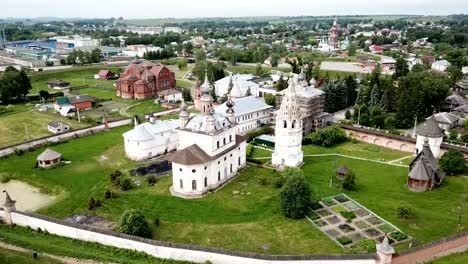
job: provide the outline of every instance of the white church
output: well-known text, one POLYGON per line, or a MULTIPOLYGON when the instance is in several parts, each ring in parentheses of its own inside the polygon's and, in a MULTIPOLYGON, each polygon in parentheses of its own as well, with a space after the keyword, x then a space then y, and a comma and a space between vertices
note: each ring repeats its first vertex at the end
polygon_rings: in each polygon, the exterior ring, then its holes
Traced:
POLYGON ((237 173, 242 168, 246 166, 246 141, 240 136, 236 135, 238 124, 236 120, 234 108, 234 101, 230 98, 226 104, 227 108, 226 113, 216 113, 213 107, 213 99, 210 94, 213 88, 206 77, 204 84, 200 87, 202 94, 200 99, 201 113, 193 116, 189 116, 185 102, 181 106, 181 110, 179 118, 179 129, 178 127, 179 144, 178 151, 169 156, 168 160, 172 162, 172 170, 173 184, 170 190, 172 195, 184 198, 200 198, 228 183, 237 173))
POLYGON ((300 109, 297 99, 296 93, 297 79, 295 78, 290 78, 289 83, 289 87, 287 88, 283 97, 281 107, 276 113, 275 140, 275 149, 272 155, 272 165, 279 167, 295 167, 300 166, 303 162, 302 139, 302 121, 300 109))

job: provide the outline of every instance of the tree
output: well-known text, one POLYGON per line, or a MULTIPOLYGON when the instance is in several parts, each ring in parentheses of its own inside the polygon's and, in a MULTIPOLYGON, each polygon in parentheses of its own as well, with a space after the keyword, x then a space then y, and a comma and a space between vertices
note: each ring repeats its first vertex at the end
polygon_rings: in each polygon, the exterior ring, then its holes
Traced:
POLYGON ((355 56, 356 54, 356 46, 354 44, 350 44, 352 45, 349 45, 348 50, 348 56, 355 56))
POLYGON ((346 120, 350 120, 352 116, 351 112, 348 110, 346 110, 345 114, 345 118, 346 120))
POLYGON ((312 203, 311 196, 311 191, 308 183, 303 175, 297 175, 295 174, 289 177, 288 177, 280 193, 280 206, 283 213, 286 217, 295 219, 299 219, 304 217, 309 211, 309 207, 312 203))
POLYGON ((449 139, 454 141, 458 139, 458 133, 457 129, 451 129, 449 135, 449 139))
POLYGON ((400 57, 396 60, 395 71, 395 76, 399 78, 399 77, 403 77, 407 75, 409 71, 409 68, 408 64, 405 59, 400 57))
POLYGON ((465 167, 465 162, 463 154, 461 152, 453 150, 450 150, 443 154, 439 161, 439 166, 440 164, 441 169, 449 175, 455 175, 463 172, 465 167))
POLYGON ((396 111, 396 102, 397 104, 396 91, 395 87, 391 82, 390 85, 387 85, 382 97, 382 104, 383 108, 386 113, 391 113, 396 111))
POLYGON ((280 58, 281 58, 279 54, 273 53, 271 56, 271 66, 274 67, 278 67, 279 62, 280 58))
POLYGON ((266 94, 264 97, 265 103, 274 107, 276 103, 276 97, 272 94, 266 94))
POLYGON ((342 142, 343 142, 347 140, 346 132, 345 134, 344 130, 336 126, 331 126, 324 129, 315 132, 307 136, 306 137, 306 138, 310 138, 313 144, 320 145, 320 146, 329 147, 342 142))
POLYGON ((358 94, 357 87, 358 85, 354 77, 352 76, 348 76, 345 81, 345 82, 347 89, 347 106, 351 106, 355 104, 358 94))
POLYGON ((119 221, 119 231, 126 234, 136 236, 146 237, 150 237, 151 231, 142 212, 142 211, 134 209, 129 209, 124 212, 121 217, 119 221))
POLYGON ((351 191, 355 189, 355 176, 353 172, 351 172, 347 175, 346 175, 345 179, 344 179, 342 184, 342 188, 347 191, 351 191))
POLYGON ((287 80, 284 79, 282 75, 281 75, 279 80, 276 84, 275 87, 278 92, 283 90, 287 88, 288 87, 288 83, 287 80))
POLYGON ((194 52, 195 61, 197 62, 201 61, 205 61, 206 59, 206 54, 204 50, 205 49, 199 48, 201 49, 196 49, 194 52))
POLYGON ((448 68, 448 72, 450 76, 452 83, 454 84, 459 81, 459 80, 463 78, 463 73, 461 69, 453 65, 452 65, 448 68))
POLYGON ((184 69, 188 68, 187 67, 187 61, 184 59, 179 59, 177 62, 178 68, 179 70, 184 69))
POLYGON ((256 75, 260 77, 263 77, 263 69, 260 63, 257 63, 256 68, 256 75))
POLYGON ((191 94, 190 89, 186 88, 183 88, 182 91, 183 100, 186 102, 189 102, 193 100, 191 94))
POLYGON ((50 96, 49 92, 44 90, 40 90, 39 93, 40 98, 46 100, 50 98, 50 96))
POLYGON ((97 63, 101 62, 101 50, 98 48, 94 49, 93 49, 90 54, 90 60, 89 62, 93 63, 97 63))
POLYGON ((369 104, 369 106, 373 107, 378 106, 380 106, 380 94, 379 87, 375 84, 371 92, 369 104))
POLYGON ((25 71, 24 70, 18 71, 14 67, 8 66, 0 80, 0 101, 7 103, 13 100, 22 99, 28 94, 31 87, 30 80, 25 71))
POLYGON ((380 64, 377 64, 373 70, 370 75, 369 84, 370 87, 374 87, 376 85, 378 86, 376 87, 380 87, 380 83, 381 69, 380 64))

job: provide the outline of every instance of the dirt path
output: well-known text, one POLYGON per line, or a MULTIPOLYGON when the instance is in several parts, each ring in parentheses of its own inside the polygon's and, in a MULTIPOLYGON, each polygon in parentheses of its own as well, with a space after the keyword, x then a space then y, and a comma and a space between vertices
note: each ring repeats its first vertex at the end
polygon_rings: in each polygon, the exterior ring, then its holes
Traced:
MULTIPOLYGON (((49 254, 43 253, 39 253, 39 257, 42 255, 62 262, 66 264, 103 264, 103 262, 100 262, 92 260, 84 260, 70 257, 66 257, 49 254)), ((6 249, 19 252, 30 253, 32 257, 32 255, 33 251, 20 247, 4 243, 4 242, 0 241, 0 247, 6 249)))

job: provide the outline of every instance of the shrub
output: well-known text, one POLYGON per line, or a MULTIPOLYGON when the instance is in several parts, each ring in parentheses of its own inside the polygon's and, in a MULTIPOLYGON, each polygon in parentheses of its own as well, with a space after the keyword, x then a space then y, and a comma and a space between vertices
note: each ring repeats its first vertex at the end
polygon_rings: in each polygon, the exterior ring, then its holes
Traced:
POLYGON ((311 139, 312 143, 318 145, 326 147, 329 147, 336 144, 343 142, 347 140, 347 137, 343 129, 340 128, 336 126, 331 126, 313 133, 307 136, 307 137, 311 139))
POLYGON ((114 197, 114 196, 113 192, 109 189, 107 189, 105 193, 105 199, 110 199, 114 197))
POLYGON ((119 186, 122 191, 126 191, 131 189, 132 187, 132 183, 130 179, 131 178, 125 177, 123 177, 120 181, 119 186))
POLYGON ((390 237, 393 238, 394 240, 401 241, 407 239, 407 235, 401 232, 397 231, 392 233, 391 232, 390 237))
POLYGON ((397 208, 396 209, 396 214, 397 218, 402 219, 408 219, 410 217, 411 213, 411 212, 410 208, 402 206, 401 206, 397 208))
POLYGON ((298 219, 302 218, 308 213, 311 202, 311 191, 308 183, 304 176, 298 175, 292 175, 294 176, 288 177, 280 193, 280 206, 284 215, 289 218, 298 219))
POLYGON ((439 164, 442 170, 444 171, 449 175, 455 175, 463 172, 465 166, 465 162, 463 154, 461 152, 453 150, 450 150, 445 153, 442 156, 439 161, 439 164))
POLYGON ((452 140, 457 140, 458 138, 458 131, 455 129, 451 129, 449 133, 449 139, 452 140))
POLYGON ((134 209, 130 209, 125 211, 122 215, 119 222, 119 231, 126 234, 131 235, 144 237, 148 237, 152 234, 149 227, 142 212, 139 210, 134 209))
POLYGON ((154 223, 157 227, 158 226, 160 225, 160 221, 158 217, 156 217, 154 221, 154 223))
POLYGON ((24 154, 24 151, 21 149, 16 148, 14 149, 14 153, 16 156, 20 156, 24 154))
POLYGON ((343 217, 347 219, 348 222, 352 221, 352 219, 356 218, 356 216, 353 212, 347 211, 341 211, 340 213, 343 217))
POLYGON ((117 170, 115 171, 110 174, 110 178, 111 182, 117 185, 118 185, 118 179, 123 175, 121 171, 117 170))
POLYGON ((355 189, 355 178, 354 173, 351 172, 350 174, 346 176, 342 183, 342 188, 347 191, 351 191, 355 189))
POLYGON ((283 187, 287 179, 284 175, 281 174, 276 176, 273 182, 273 184, 275 188, 279 188, 283 187))
POLYGON ((376 251, 376 242, 372 239, 365 239, 357 242, 350 248, 350 253, 355 254, 364 254, 375 253, 376 251))
POLYGON ((265 186, 269 184, 269 180, 268 177, 262 175, 260 176, 259 177, 258 182, 261 186, 265 186))
POLYGON ((91 197, 89 202, 88 205, 88 210, 94 210, 102 205, 101 201, 97 199, 94 199, 94 197, 91 197))
POLYGON ((247 142, 251 142, 255 137, 265 134, 270 134, 272 132, 272 128, 271 128, 268 126, 263 126, 263 127, 256 129, 258 130, 248 132, 246 135, 247 139, 247 142))
POLYGON ((337 239, 337 240, 340 244, 345 245, 352 243, 352 239, 346 236, 342 236, 338 238, 337 239))
POLYGON ((346 120, 350 120, 352 116, 351 112, 348 110, 346 110, 345 115, 346 120))
POLYGON ((246 156, 247 158, 251 158, 253 154, 254 149, 252 144, 248 143, 250 144, 247 144, 246 151, 246 156))
POLYGON ((150 186, 154 186, 157 181, 157 178, 153 175, 151 175, 147 177, 147 181, 150 186))

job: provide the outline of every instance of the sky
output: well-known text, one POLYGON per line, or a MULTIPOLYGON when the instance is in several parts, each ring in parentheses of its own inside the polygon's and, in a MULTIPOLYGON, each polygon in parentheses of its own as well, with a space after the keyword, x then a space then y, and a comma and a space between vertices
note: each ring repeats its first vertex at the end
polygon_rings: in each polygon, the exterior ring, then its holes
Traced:
POLYGON ((0 0, 4 3, 0 4, 0 17, 72 17, 95 18, 124 17, 125 19, 136 18, 182 18, 205 17, 229 17, 252 16, 297 16, 358 15, 393 14, 442 15, 468 13, 468 0, 163 0, 76 0, 0 0))

